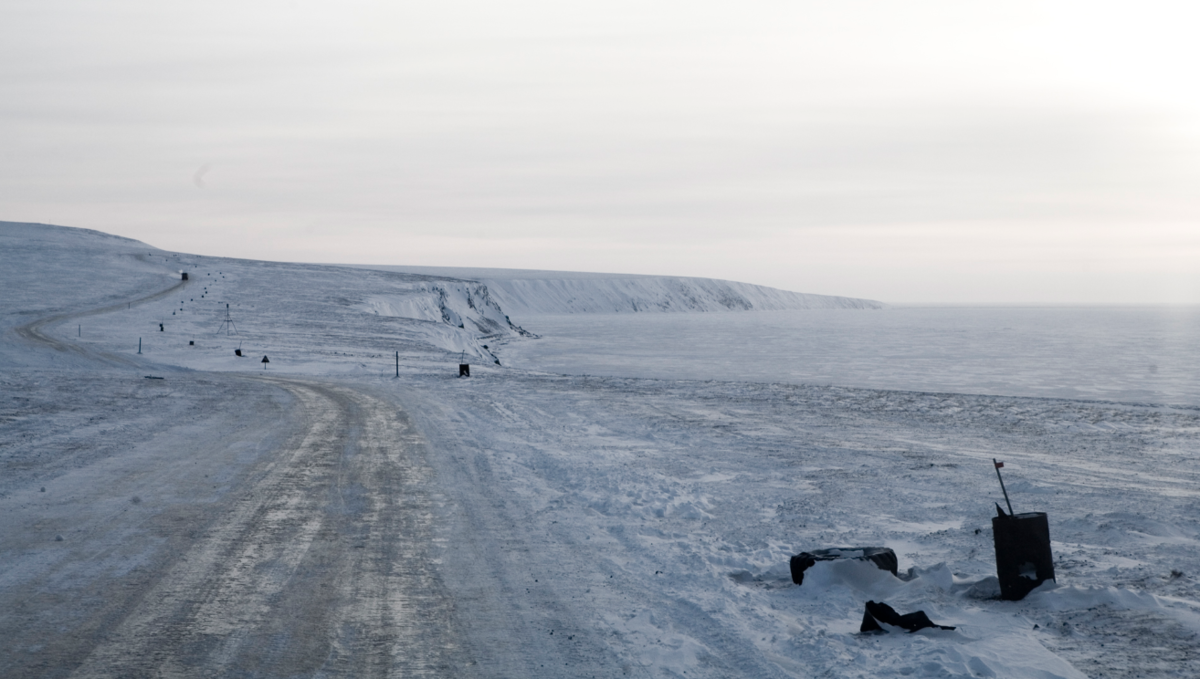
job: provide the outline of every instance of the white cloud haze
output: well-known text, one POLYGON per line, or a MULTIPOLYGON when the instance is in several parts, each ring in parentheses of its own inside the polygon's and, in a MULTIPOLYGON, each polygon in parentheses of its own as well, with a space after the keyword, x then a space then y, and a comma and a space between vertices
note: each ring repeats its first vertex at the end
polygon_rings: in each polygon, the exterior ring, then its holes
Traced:
POLYGON ((197 253, 302 261, 512 267, 710 276, 816 293, 862 296, 894 302, 1200 302, 1200 93, 1191 82, 1200 47, 1190 34, 1197 13, 1186 3, 758 2, 318 3, 314 2, 96 3, 45 0, 0 6, 0 219, 89 227, 197 253))

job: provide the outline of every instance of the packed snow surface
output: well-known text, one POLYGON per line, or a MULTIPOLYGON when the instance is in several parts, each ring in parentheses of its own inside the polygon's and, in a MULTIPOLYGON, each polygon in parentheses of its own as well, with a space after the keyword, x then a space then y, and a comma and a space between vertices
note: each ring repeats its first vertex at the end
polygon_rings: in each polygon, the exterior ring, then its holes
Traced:
POLYGON ((0 234, 0 514, 1 676, 236 676, 695 677, 1167 677, 1200 675, 1200 524, 1200 408, 1187 404, 1044 398, 929 390, 737 379, 647 377, 674 346, 670 335, 625 356, 625 376, 597 376, 512 367, 507 357, 555 335, 514 316, 536 339, 500 319, 512 313, 489 285, 470 278, 198 257, 80 230, 2 223, 0 234), (1001 459, 1014 507, 1049 514, 1057 577, 1018 602, 998 601, 990 519, 1001 496, 991 458, 1001 459), (855 562, 819 562, 796 587, 788 575, 788 556, 808 549, 889 546, 899 555, 901 577, 855 562), (901 613, 919 610, 953 629, 864 636, 858 632, 866 600, 885 601, 901 613), (465 353, 473 376, 455 377, 465 353))
POLYGON ((525 316, 521 322, 543 335, 540 341, 515 343, 506 348, 506 365, 570 374, 821 384, 906 390, 1200 405, 1200 306, 1059 307, 1008 307, 976 308, 891 306, 865 314, 840 310, 775 311, 750 314, 614 314, 525 316))

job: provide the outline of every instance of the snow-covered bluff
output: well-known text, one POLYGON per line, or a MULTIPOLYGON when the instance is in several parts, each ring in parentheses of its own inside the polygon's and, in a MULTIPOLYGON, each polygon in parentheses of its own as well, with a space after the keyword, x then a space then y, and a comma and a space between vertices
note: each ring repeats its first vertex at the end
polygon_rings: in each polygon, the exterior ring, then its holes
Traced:
POLYGON ((512 324, 499 305, 490 297, 488 288, 485 284, 473 281, 429 280, 394 287, 389 293, 368 296, 357 308, 361 310, 383 316, 438 322, 479 333, 482 337, 510 334, 528 334, 522 329, 512 324))
POLYGON ((471 268, 379 266, 374 268, 407 273, 468 279, 482 283, 507 314, 514 316, 544 314, 665 312, 700 312, 809 309, 877 309, 885 306, 877 301, 855 298, 799 293, 746 283, 704 278, 471 268))
POLYGON ((883 304, 869 300, 799 293, 744 283, 703 278, 665 277, 622 277, 615 278, 578 279, 566 278, 491 280, 485 281, 503 307, 513 314, 659 312, 698 312, 842 308, 851 309, 867 309, 882 308, 883 304))

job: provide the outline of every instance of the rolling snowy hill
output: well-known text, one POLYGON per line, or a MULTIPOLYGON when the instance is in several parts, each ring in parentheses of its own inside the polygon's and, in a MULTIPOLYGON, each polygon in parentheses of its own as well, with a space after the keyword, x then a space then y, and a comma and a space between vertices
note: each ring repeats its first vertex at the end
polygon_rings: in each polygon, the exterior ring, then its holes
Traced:
MULTIPOLYGON (((22 266, 8 266, 0 279, 4 292, 0 304, 0 333, 12 333, 20 325, 36 318, 107 306, 180 282, 181 272, 190 272, 192 292, 159 300, 148 317, 131 313, 100 318, 88 324, 88 333, 78 332, 82 344, 109 341, 133 353, 144 338, 143 352, 155 352, 158 361, 181 348, 167 340, 168 335, 185 336, 201 345, 232 355, 232 347, 225 347, 216 332, 228 314, 241 329, 233 346, 257 346, 286 354, 292 346, 305 355, 328 355, 333 349, 314 349, 313 332, 323 328, 360 328, 377 337, 373 344, 418 353, 453 353, 492 363, 498 359, 484 346, 490 341, 531 335, 511 322, 481 282, 436 276, 318 265, 293 264, 203 256, 165 251, 141 242, 85 229, 39 224, 0 222, 0 245, 7 259, 22 266), (316 314, 295 314, 299 307, 312 308, 316 314), (303 336, 306 350, 292 343, 303 336), (305 317, 303 325, 293 325, 295 318, 305 317)), ((0 362, 18 366, 30 359, 20 343, 0 342, 0 362)), ((177 355, 178 362, 197 368, 220 369, 204 350, 177 355)), ((346 348, 339 346, 337 356, 347 358, 346 348)))

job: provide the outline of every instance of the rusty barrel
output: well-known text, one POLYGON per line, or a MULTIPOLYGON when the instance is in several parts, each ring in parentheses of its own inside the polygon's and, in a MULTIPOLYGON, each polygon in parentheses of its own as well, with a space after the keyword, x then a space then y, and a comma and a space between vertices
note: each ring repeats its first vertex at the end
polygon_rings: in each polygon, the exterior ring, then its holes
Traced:
POLYGON ((998 576, 1002 598, 1008 600, 1020 600, 1044 581, 1055 579, 1047 515, 1041 512, 996 516, 992 520, 998 576))

